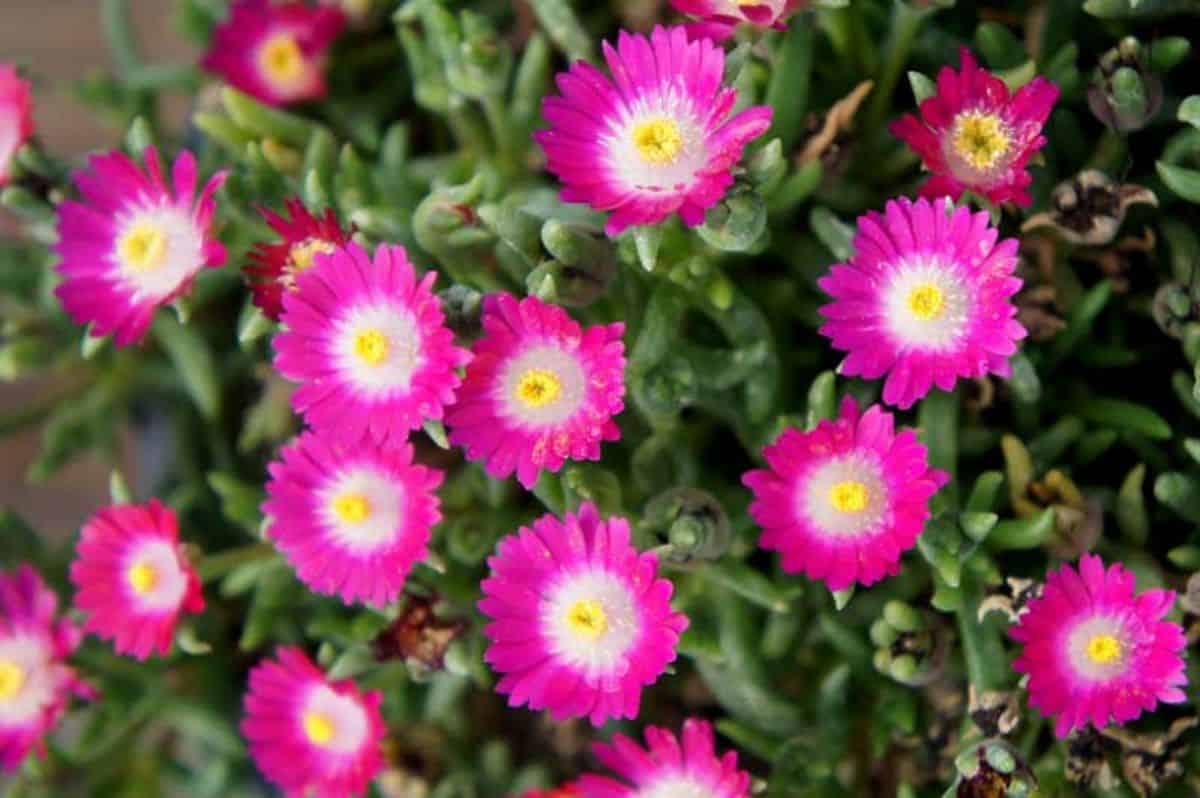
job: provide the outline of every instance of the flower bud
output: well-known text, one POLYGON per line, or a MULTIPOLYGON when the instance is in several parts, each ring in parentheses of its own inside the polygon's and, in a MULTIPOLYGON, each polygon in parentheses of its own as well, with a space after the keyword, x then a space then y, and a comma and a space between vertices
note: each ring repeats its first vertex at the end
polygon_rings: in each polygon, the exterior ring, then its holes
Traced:
POLYGON ((723 200, 709 210, 704 224, 696 229, 705 243, 719 250, 730 252, 746 252, 755 248, 766 229, 767 216, 765 203, 757 192, 746 187, 730 189, 723 200))
POLYGON ((717 560, 728 550, 732 535, 729 520, 722 505, 709 493, 693 488, 682 487, 669 490, 657 496, 648 503, 643 514, 643 524, 661 535, 665 534, 669 547, 666 559, 678 562, 697 560, 717 560))
POLYGON ((1163 93, 1161 81, 1149 67, 1140 41, 1133 37, 1127 37, 1102 56, 1087 91, 1088 104, 1094 115, 1109 128, 1122 133, 1139 130, 1151 121, 1162 105, 1163 93))

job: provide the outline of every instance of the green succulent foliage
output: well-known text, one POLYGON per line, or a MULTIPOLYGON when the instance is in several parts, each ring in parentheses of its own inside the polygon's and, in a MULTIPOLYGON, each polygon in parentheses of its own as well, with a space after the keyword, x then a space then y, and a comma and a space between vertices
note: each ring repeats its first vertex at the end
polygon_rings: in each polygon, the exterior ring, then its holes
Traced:
MULTIPOLYGON (((372 794, 499 798, 594 769, 587 742, 652 723, 674 727, 688 713, 710 717, 766 796, 1115 795, 1195 795, 1200 749, 1192 731, 1178 737, 1151 786, 1111 739, 1088 762, 1111 777, 1079 781, 1079 757, 1021 697, 1004 615, 989 611, 1007 579, 1041 579, 1049 567, 1089 549, 1128 564, 1142 586, 1182 587, 1200 563, 1200 104, 1188 31, 1200 30, 1196 0, 1050 0, 1044 3, 817 2, 780 31, 741 31, 729 46, 728 75, 744 104, 770 103, 774 125, 744 158, 730 191, 695 231, 674 220, 605 238, 602 213, 562 203, 531 139, 555 73, 573 59, 597 60, 600 40, 654 18, 655 2, 375 0, 370 18, 334 47, 328 99, 283 111, 212 83, 191 64, 148 64, 138 52, 124 1, 101 1, 113 69, 77 83, 77 95, 112 123, 120 147, 193 148, 205 170, 232 169, 219 197, 217 226, 234 268, 204 271, 187 297, 159 314, 144 345, 120 350, 70 324, 52 296, 55 205, 69 195, 70 164, 32 143, 17 154, 17 179, 0 193, 22 232, 0 240, 0 380, 55 375, 46 394, 0 418, 0 435, 38 430, 42 445, 27 478, 45 481, 82 455, 142 463, 131 480, 114 470, 113 501, 159 497, 177 510, 205 585, 209 610, 185 621, 172 656, 140 665, 89 638, 76 660, 105 698, 76 708, 47 753, 8 780, 9 795, 266 796, 236 728, 247 670, 277 644, 301 644, 336 674, 385 693, 388 771, 372 794), (285 387, 267 366, 274 325, 250 304, 237 268, 252 245, 273 235, 256 210, 296 195, 314 212, 331 208, 362 244, 402 243, 419 266, 436 269, 447 318, 465 343, 477 334, 480 294, 501 289, 561 303, 584 323, 625 322, 627 401, 620 442, 605 445, 603 459, 543 475, 532 492, 490 478, 449 449, 440 424, 415 435, 420 459, 448 471, 430 557, 412 573, 404 602, 381 610, 350 608, 306 590, 261 533, 264 467, 297 428, 285 387), (1035 175, 1031 209, 991 208, 1005 235, 1018 237, 1028 216, 1047 211, 1066 230, 1054 187, 1088 168, 1151 190, 1158 203, 1121 211, 1110 240, 1076 245, 1053 230, 1026 234, 1022 316, 1031 332, 1008 381, 991 379, 932 394, 900 419, 919 428, 933 465, 953 475, 901 574, 874 586, 832 594, 821 584, 786 574, 759 549, 740 478, 784 427, 810 428, 835 414, 841 396, 876 401, 880 386, 837 376, 838 357, 818 334, 821 274, 853 251, 854 218, 918 186, 918 159, 885 125, 936 91, 936 73, 966 42, 1013 87, 1042 73, 1062 89, 1035 175), (504 707, 485 662, 478 589, 496 540, 537 516, 587 502, 631 518, 639 547, 656 549, 690 622, 671 672, 645 692, 640 720, 596 731, 504 707), (382 642, 410 602, 427 599, 457 632, 436 660, 392 655, 382 642), (994 730, 971 714, 968 694, 1017 692, 1016 728, 994 730), (863 105, 824 147, 808 151, 831 106, 871 80, 863 105), (163 100, 179 94, 197 98, 185 131, 164 124, 163 100), (984 779, 1000 778, 1007 792, 964 792, 984 779)), ((0 562, 34 562, 66 599, 74 530, 38 529, 8 510, 0 514, 0 562)), ((178 30, 202 46, 225 11, 224 0, 177 0, 178 30)), ((1199 707, 1191 700, 1137 723, 1150 735, 1199 707)))

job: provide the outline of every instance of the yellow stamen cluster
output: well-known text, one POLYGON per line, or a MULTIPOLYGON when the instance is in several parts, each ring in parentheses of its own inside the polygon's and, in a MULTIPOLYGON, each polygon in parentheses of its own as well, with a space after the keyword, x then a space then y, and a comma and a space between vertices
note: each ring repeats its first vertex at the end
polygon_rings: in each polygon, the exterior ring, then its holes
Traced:
POLYGON ((665 118, 657 118, 642 122, 634 126, 632 134, 634 144, 639 154, 645 162, 657 165, 667 165, 673 163, 678 157, 683 147, 683 138, 679 126, 675 121, 665 118))
POLYGON ((135 272, 145 272, 152 271, 160 267, 166 258, 167 250, 167 236, 161 228, 148 222, 138 222, 119 239, 118 250, 120 261, 135 272))
POLYGON ((0 700, 5 700, 10 698, 20 691, 26 680, 26 671, 16 663, 6 660, 0 660, 0 700))
POLYGON ((343 521, 349 523, 360 523, 366 520, 371 514, 372 509, 369 501, 365 496, 355 493, 345 493, 334 498, 331 503, 332 511, 343 521))
POLYGON ((1098 634, 1089 639, 1086 646, 1086 654, 1091 661, 1098 664, 1109 664, 1121 658, 1123 651, 1122 644, 1115 636, 1107 634, 1098 634))
POLYGON ((366 364, 370 366, 377 366, 387 359, 389 351, 389 343, 387 337, 382 331, 373 328, 364 330, 356 334, 354 341, 354 350, 356 355, 366 364))
POLYGON ((573 631, 580 636, 590 639, 594 639, 602 635, 608 628, 608 622, 607 615, 599 602, 593 599, 581 599, 572 604, 567 613, 566 618, 568 624, 573 631))
POLYGON ((137 594, 143 595, 153 590, 159 580, 159 574, 153 566, 144 562, 138 562, 128 568, 126 576, 130 585, 137 594))
POLYGON ((517 399, 529 408, 539 408, 554 402, 559 398, 562 392, 562 384, 559 376, 550 370, 534 368, 527 371, 523 374, 517 384, 514 392, 517 399))
POLYGON ((859 513, 867 508, 870 496, 868 488, 864 483, 853 480, 840 481, 831 487, 829 494, 829 502, 838 511, 844 513, 859 513))
POLYGON ((306 736, 313 744, 320 745, 327 744, 334 736, 335 728, 331 719, 322 713, 316 712, 306 712, 303 717, 303 726, 306 736))
POLYGON ((259 65, 273 83, 289 84, 302 77, 304 70, 304 56, 295 38, 289 34, 283 33, 273 36, 263 44, 259 52, 259 65))
POLYGON ((939 287, 931 283, 924 283, 914 288, 909 294, 907 301, 909 309, 915 318, 924 321, 934 320, 940 317, 944 311, 945 301, 944 293, 939 287))
POLYGON ((953 144, 956 153, 975 169, 982 170, 991 169, 1010 148, 1011 142, 1001 120, 995 115, 976 112, 971 112, 961 115, 955 125, 953 144))

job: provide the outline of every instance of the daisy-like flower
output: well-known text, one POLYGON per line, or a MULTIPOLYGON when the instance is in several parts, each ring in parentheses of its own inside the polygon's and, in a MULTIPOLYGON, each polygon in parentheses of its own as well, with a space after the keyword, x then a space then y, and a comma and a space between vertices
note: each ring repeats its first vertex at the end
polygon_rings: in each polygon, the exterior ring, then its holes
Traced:
POLYGON ((32 135, 34 131, 31 94, 29 83, 21 79, 12 65, 0 62, 0 188, 9 182, 12 162, 18 150, 32 135))
POLYGON ((267 466, 270 476, 263 511, 269 520, 266 533, 292 564, 300 579, 319 593, 340 595, 346 604, 360 600, 379 607, 396 600, 413 564, 425 557, 432 528, 441 518, 436 490, 442 480, 442 472, 412 463, 413 446, 393 441, 383 445, 370 440, 353 443, 334 434, 305 432, 281 451, 281 459, 267 466))
POLYGON ((1055 734, 1060 738, 1089 723, 1099 730, 1111 722, 1124 724, 1157 707, 1158 702, 1179 703, 1187 698, 1181 687, 1187 682, 1181 654, 1187 641, 1180 625, 1163 620, 1175 602, 1175 592, 1157 589, 1135 594, 1134 574, 1119 563, 1107 567, 1097 555, 1084 554, 1077 570, 1068 563, 1048 575, 1042 595, 1032 600, 1009 634, 1025 646, 1013 665, 1014 670, 1029 675, 1030 704, 1055 721, 1055 734))
POLYGON ((680 12, 699 20, 688 26, 688 32, 694 38, 708 37, 718 42, 723 41, 733 33, 737 25, 745 23, 761 28, 786 29, 787 18, 804 5, 806 0, 671 0, 671 5, 680 12))
POLYGON ((70 578, 76 589, 75 605, 87 616, 83 630, 112 641, 116 651, 144 661, 153 651, 164 656, 169 653, 178 616, 183 612, 196 613, 204 609, 200 580, 180 546, 177 518, 171 509, 153 499, 144 505, 116 505, 100 510, 83 525, 75 559, 70 568, 70 578))
POLYGON ((733 180, 731 170, 748 142, 766 131, 772 118, 769 106, 757 106, 729 115, 737 98, 736 89, 721 87, 725 53, 707 38, 689 42, 684 27, 656 27, 649 37, 621 32, 615 49, 605 41, 602 49, 613 78, 581 60, 556 77, 561 96, 549 97, 543 102, 543 114, 551 128, 534 134, 547 156, 547 168, 563 182, 562 199, 613 212, 604 228, 614 237, 629 226, 659 223, 676 211, 689 227, 702 223, 707 209, 718 203, 733 180))
POLYGON ((1005 83, 979 66, 970 51, 963 47, 959 72, 946 65, 937 76, 937 93, 920 103, 920 118, 910 113, 893 122, 889 129, 919 154, 933 176, 921 187, 921 194, 930 197, 948 196, 956 200, 968 190, 995 203, 1012 202, 1024 207, 1032 203, 1027 189, 1032 179, 1026 167, 1031 158, 1047 142, 1041 131, 1059 95, 1056 85, 1039 75, 1011 95, 1005 83))
POLYGON ((338 8, 325 5, 314 7, 303 1, 275 2, 268 0, 239 0, 233 6, 228 18, 215 29, 210 47, 200 63, 204 69, 223 78, 227 83, 265 103, 276 106, 322 98, 326 93, 325 71, 329 46, 342 30, 345 20, 338 8))
POLYGON ((289 798, 349 797, 362 795, 384 764, 380 745, 386 729, 379 709, 383 695, 377 691, 361 692, 351 680, 331 681, 298 647, 277 648, 275 659, 262 661, 250 673, 241 731, 249 743, 250 754, 265 777, 281 788, 289 798))
POLYGON ((755 494, 749 513, 763 529, 760 546, 780 553, 783 570, 824 581, 832 591, 842 590, 856 584, 869 585, 898 572, 901 555, 915 544, 929 516, 929 498, 948 481, 947 473, 928 467, 927 452, 912 430, 894 431, 894 416, 877 404, 862 412, 850 396, 843 400, 838 419, 821 421, 811 432, 788 429, 762 451, 769 468, 747 472, 741 481, 755 494))
POLYGON ((593 504, 584 502, 577 515, 567 512, 562 521, 548 514, 498 542, 497 554, 489 558, 490 575, 481 584, 484 596, 478 607, 491 621, 484 630, 490 641, 484 659, 502 675, 496 691, 509 696, 509 705, 549 710, 554 719, 587 716, 596 727, 610 718, 632 718, 637 715, 642 688, 654 682, 674 659, 678 638, 687 625, 687 618, 669 607, 673 584, 657 575, 657 558, 651 553, 639 554, 630 542, 630 524, 620 516, 602 520, 593 504))
POLYGON ((515 471, 522 485, 531 489, 543 469, 556 473, 567 459, 599 460, 601 441, 617 440, 621 433, 612 418, 624 408, 624 365, 623 324, 596 325, 583 330, 563 309, 530 296, 519 301, 506 293, 484 297, 482 321, 484 336, 476 343, 457 402, 446 411, 450 442, 464 447, 468 460, 483 460, 490 476, 503 479, 515 471))
POLYGON ((287 216, 280 215, 267 208, 261 208, 260 213, 282 240, 277 243, 259 242, 249 254, 249 262, 244 270, 251 283, 254 304, 269 318, 278 322, 282 314, 282 296, 285 291, 295 290, 297 274, 311 267, 317 255, 330 254, 350 240, 351 233, 342 229, 333 210, 328 208, 323 217, 317 217, 310 213, 300 199, 293 196, 285 201, 287 216))
POLYGON ((31 566, 22 564, 13 574, 0 572, 0 768, 6 771, 16 770, 32 750, 40 755, 44 750, 43 737, 58 723, 72 695, 88 699, 95 698, 95 691, 78 677, 65 660, 77 647, 81 638, 81 631, 66 618, 57 619, 57 598, 31 566))
POLYGON ((872 379, 885 378, 883 401, 907 409, 934 387, 949 391, 959 378, 976 378, 991 374, 1007 377, 1011 372, 1009 359, 1027 333, 1016 319, 1017 309, 1011 299, 1023 283, 1015 275, 1018 242, 1012 238, 997 242, 998 230, 990 225, 987 212, 972 213, 965 207, 954 208, 949 200, 889 200, 883 214, 872 212, 859 218, 851 260, 834 266, 817 284, 835 300, 819 309, 826 321, 819 329, 835 348, 848 353, 840 367, 841 374, 872 379))
POLYGON ((689 717, 684 723, 680 740, 667 729, 650 726, 645 731, 646 748, 641 747, 636 740, 620 734, 615 736, 612 743, 594 743, 593 749, 596 759, 620 776, 621 780, 595 774, 584 774, 577 783, 582 798, 727 798, 749 798, 750 774, 739 769, 736 750, 717 756, 713 728, 707 721, 689 717))
POLYGON ((372 260, 359 245, 352 243, 330 255, 317 258, 314 266, 296 275, 296 290, 284 292, 282 322, 286 330, 274 338, 274 364, 283 377, 303 383, 292 396, 292 405, 316 430, 336 430, 350 445, 365 437, 401 442, 427 419, 441 419, 444 407, 453 402, 460 380, 455 370, 470 358, 469 352, 454 345, 453 333, 445 326, 440 303, 431 290, 437 274, 431 269, 419 282, 402 246, 380 245, 372 260))
POLYGON ((170 186, 166 183, 156 148, 148 147, 145 152, 146 172, 119 150, 89 158, 88 166, 73 176, 83 201, 65 201, 59 206, 57 255, 61 258, 57 268, 64 280, 54 291, 75 323, 92 323, 92 334, 101 336, 112 333, 118 347, 142 339, 157 308, 186 292, 199 269, 224 264, 225 248, 209 233, 215 209, 214 193, 225 182, 225 171, 213 175, 196 199, 197 175, 196 158, 188 151, 181 152, 173 163, 170 186))

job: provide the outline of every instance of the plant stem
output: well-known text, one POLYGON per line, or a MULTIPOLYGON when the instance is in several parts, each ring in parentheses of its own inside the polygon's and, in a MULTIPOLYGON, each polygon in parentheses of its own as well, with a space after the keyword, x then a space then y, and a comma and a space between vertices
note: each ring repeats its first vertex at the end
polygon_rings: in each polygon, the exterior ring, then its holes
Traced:
POLYGON ((884 65, 874 88, 865 118, 865 140, 872 141, 891 104, 892 96, 899 78, 927 12, 898 1, 894 9, 892 24, 892 35, 884 65))
POLYGON ((197 572, 202 582, 208 583, 224 576, 237 567, 244 564, 267 558, 273 554, 275 550, 272 544, 267 542, 260 542, 229 549, 213 555, 207 555, 197 564, 197 572))

